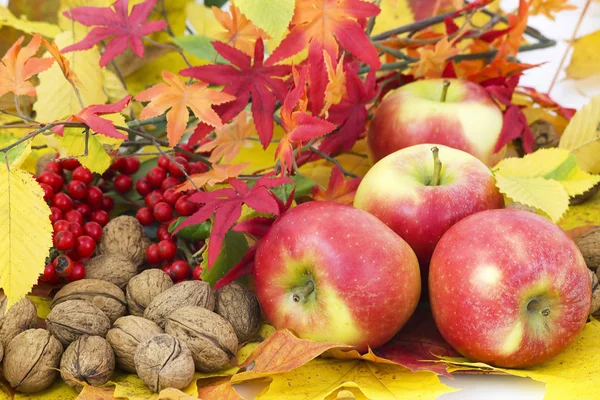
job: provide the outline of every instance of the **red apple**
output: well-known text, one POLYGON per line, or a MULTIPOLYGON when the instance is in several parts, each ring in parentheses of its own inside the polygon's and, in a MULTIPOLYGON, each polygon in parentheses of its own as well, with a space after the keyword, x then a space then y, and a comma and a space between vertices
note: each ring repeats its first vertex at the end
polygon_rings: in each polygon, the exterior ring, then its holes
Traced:
POLYGON ((370 169, 359 185, 354 202, 355 207, 363 209, 376 216, 409 243, 419 259, 423 284, 426 285, 428 266, 431 256, 438 241, 451 226, 463 218, 476 212, 503 207, 504 203, 503 198, 496 186, 493 175, 483 163, 468 153, 441 145, 422 144, 397 151, 381 160, 370 169), (438 148, 441 165, 439 172, 439 183, 432 182, 435 166, 433 148, 438 148))
POLYGON ((327 202, 308 202, 291 209, 277 220, 259 245, 255 259, 255 282, 258 299, 267 318, 277 329, 288 328, 302 338, 318 341, 329 341, 345 343, 361 351, 380 346, 396 334, 415 310, 420 296, 420 279, 417 259, 409 245, 378 219, 363 211, 349 206, 327 202))
POLYGON ((521 210, 504 209, 481 212, 466 218, 450 228, 440 241, 432 257, 429 278, 431 307, 436 324, 442 335, 455 349, 470 359, 503 367, 519 368, 535 365, 551 359, 573 342, 586 323, 591 301, 591 281, 584 259, 576 245, 560 228, 539 215, 521 210))
POLYGON ((464 80, 451 79, 445 96, 442 95, 444 88, 444 79, 428 79, 413 82, 388 93, 378 108, 371 123, 368 135, 368 145, 371 158, 375 162, 400 149, 423 143, 432 143, 444 145, 465 151, 473 155, 489 166, 493 166, 503 158, 505 151, 493 152, 502 130, 503 118, 502 112, 484 88, 476 83, 464 80))

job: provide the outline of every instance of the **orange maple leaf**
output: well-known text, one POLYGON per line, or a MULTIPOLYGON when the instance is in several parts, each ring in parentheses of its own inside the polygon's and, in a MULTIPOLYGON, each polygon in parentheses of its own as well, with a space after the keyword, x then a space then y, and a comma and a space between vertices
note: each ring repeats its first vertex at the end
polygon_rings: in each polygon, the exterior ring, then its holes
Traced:
POLYGON ((527 0, 520 0, 518 10, 518 14, 509 14, 507 17, 509 26, 511 29, 506 36, 499 38, 500 44, 496 46, 499 48, 504 47, 508 55, 517 55, 519 47, 523 41, 523 34, 527 26, 529 10, 529 4, 527 0))
POLYGON ((454 47, 454 44, 459 36, 449 42, 448 37, 444 37, 434 45, 428 45, 418 49, 419 56, 420 60, 413 65, 413 72, 415 78, 425 77, 430 78, 437 78, 441 77, 448 59, 460 53, 459 49, 454 47))
POLYGON ((46 40, 42 38, 42 43, 43 45, 58 64, 65 77, 72 85, 77 86, 81 85, 81 82, 75 73, 70 67, 70 63, 68 59, 61 54, 60 51, 55 42, 50 43, 46 40))
POLYGON ((218 40, 222 41, 252 57, 254 53, 254 44, 258 38, 269 39, 269 35, 257 27, 241 13, 237 7, 232 3, 229 13, 215 6, 211 7, 216 20, 228 31, 216 35, 218 40))
POLYGON ((160 83, 141 92, 134 98, 139 101, 150 101, 141 113, 140 118, 145 119, 160 115, 170 108, 166 115, 167 123, 167 132, 170 146, 175 146, 183 134, 189 118, 188 106, 200 121, 217 128, 223 125, 219 116, 210 106, 229 102, 235 99, 235 96, 209 88, 207 83, 197 82, 187 85, 173 73, 163 70, 162 75, 165 83, 160 83))
POLYGON ((40 34, 35 34, 27 46, 21 47, 24 37, 22 36, 15 42, 2 58, 0 65, 0 96, 11 91, 17 95, 23 95, 32 96, 36 95, 36 91, 34 87, 28 80, 35 75, 49 68, 54 61, 52 58, 37 58, 33 57, 39 49, 42 38, 40 34))
POLYGON ((204 380, 198 381, 198 397, 204 400, 244 400, 244 398, 240 396, 232 386, 230 377, 222 377, 217 379, 206 380, 207 384, 204 386, 204 380))
POLYGON ((336 166, 332 169, 327 189, 328 190, 324 190, 319 186, 317 185, 313 188, 312 193, 314 200, 319 201, 325 201, 336 202, 342 204, 353 205, 355 194, 362 178, 355 178, 346 180, 340 168, 336 166))
POLYGON ((344 56, 342 55, 335 68, 332 64, 332 60, 327 52, 323 50, 323 54, 329 82, 328 83, 325 90, 325 101, 321 116, 328 117, 328 110, 333 105, 339 104, 344 96, 346 95, 346 77, 343 64, 344 56))
POLYGON ((530 7, 530 15, 537 15, 542 14, 555 21, 555 14, 561 11, 566 10, 570 10, 578 8, 573 5, 568 3, 568 0, 532 0, 530 7))
POLYGON ((197 153, 212 152, 208 160, 213 163, 219 162, 222 158, 224 162, 230 162, 239 152, 242 147, 249 144, 249 139, 256 131, 253 122, 248 119, 247 111, 242 111, 232 122, 219 128, 215 132, 216 138, 200 146, 196 151, 197 153))
POLYGON ((195 174, 190 176, 191 181, 187 180, 182 184, 176 187, 176 192, 182 192, 190 190, 196 190, 196 187, 200 188, 206 185, 214 186, 215 184, 225 182, 240 175, 241 173, 250 163, 244 163, 242 164, 225 165, 217 164, 213 164, 213 169, 203 173, 195 174))

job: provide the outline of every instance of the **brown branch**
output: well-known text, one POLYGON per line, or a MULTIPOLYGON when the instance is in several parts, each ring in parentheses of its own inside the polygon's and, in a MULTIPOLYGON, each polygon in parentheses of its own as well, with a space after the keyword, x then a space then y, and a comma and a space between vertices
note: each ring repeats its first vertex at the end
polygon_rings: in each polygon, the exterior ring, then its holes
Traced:
POLYGON ((308 146, 308 150, 318 155, 324 159, 332 163, 338 167, 345 176, 353 178, 358 178, 359 176, 347 170, 343 167, 339 161, 316 148, 312 146, 308 146))

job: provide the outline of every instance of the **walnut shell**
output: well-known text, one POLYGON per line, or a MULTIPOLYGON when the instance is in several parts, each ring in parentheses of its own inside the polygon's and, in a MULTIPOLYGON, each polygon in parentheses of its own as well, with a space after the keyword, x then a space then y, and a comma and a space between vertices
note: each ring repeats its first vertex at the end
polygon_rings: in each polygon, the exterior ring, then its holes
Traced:
POLYGON ((175 285, 161 293, 152 300, 144 312, 144 317, 151 320, 164 329, 166 318, 171 312, 185 306, 197 306, 205 308, 211 311, 214 309, 215 299, 214 292, 208 283, 201 281, 185 281, 175 285))
POLYGON ((86 278, 104 280, 112 283, 122 289, 123 291, 131 278, 135 276, 137 272, 137 268, 135 264, 119 255, 111 254, 101 254, 89 260, 85 266, 86 270, 86 278))
POLYGON ((56 154, 54 153, 45 153, 40 156, 36 162, 35 169, 36 176, 38 176, 42 174, 45 170, 46 165, 51 161, 55 161, 56 159, 56 154))
POLYGON ((211 372, 219 370, 233 358, 237 351, 238 340, 233 327, 227 320, 217 314, 202 307, 188 306, 177 309, 168 315, 165 327, 165 332, 172 335, 185 342, 190 349, 197 370, 205 372, 211 372))
POLYGON ((52 309, 58 304, 62 303, 69 300, 84 300, 94 305, 102 310, 108 317, 111 323, 112 323, 125 314, 127 305, 124 293, 119 287, 107 281, 96 279, 82 279, 67 284, 57 292, 51 304, 52 309))
POLYGON ((82 381, 93 386, 99 386, 107 383, 114 371, 115 365, 115 359, 113 351, 110 345, 104 338, 97 336, 89 336, 85 335, 80 337, 69 345, 64 352, 60 362, 61 377, 69 386, 74 387, 77 391, 81 391, 84 387, 76 381, 82 381))
POLYGON ((48 329, 63 345, 67 346, 81 336, 86 335, 105 337, 110 327, 110 320, 99 308, 83 300, 69 300, 55 306, 46 318, 46 322, 48 329))
POLYGON ((597 228, 590 230, 578 237, 575 241, 581 252, 589 269, 593 270, 597 270, 600 266, 600 228, 597 228))
POLYGON ((126 299, 130 314, 142 317, 145 309, 156 296, 173 286, 173 282, 169 275, 160 269, 148 269, 133 277, 128 283, 126 291, 126 299))
POLYGON ((577 195, 573 197, 569 200, 570 205, 576 205, 581 204, 586 202, 595 196, 600 190, 600 183, 598 183, 594 185, 594 186, 583 193, 579 195, 577 195))
POLYGON ((7 297, 4 295, 0 295, 0 328, 1 328, 5 319, 5 315, 6 307, 8 303, 7 301, 7 297))
POLYGON ((11 340, 6 349, 3 365, 4 374, 6 379, 14 390, 26 393, 34 393, 48 388, 58 376, 57 370, 63 350, 62 344, 45 329, 30 329, 21 333, 11 340))
POLYGON ((542 119, 538 119, 530 124, 530 128, 535 139, 534 150, 542 148, 550 148, 557 147, 559 143, 560 139, 560 135, 554 125, 548 121, 542 119))
POLYGON ((159 334, 144 342, 139 345, 134 357, 137 374, 152 391, 158 392, 166 388, 171 387, 178 389, 182 389, 190 383, 194 375, 194 362, 188 346, 183 342, 173 336, 166 334, 159 334))
POLYGON ((589 271, 592 283, 592 301, 590 307, 590 315, 594 313, 600 309, 600 285, 599 280, 596 273, 590 270, 589 271))
POLYGON ((33 329, 37 327, 37 310, 35 304, 28 298, 23 298, 16 303, 8 310, 4 316, 4 321, 0 330, 0 343, 6 347, 13 338, 22 332, 29 329, 33 329))
POLYGON ((0 362, 2 361, 4 354, 4 347, 1 343, 0 345, 0 362))
POLYGON ((120 216, 113 219, 104 227, 102 237, 98 247, 100 254, 112 254, 132 261, 136 267, 142 264, 145 258, 145 253, 151 242, 144 232, 144 228, 135 217, 129 216, 120 216))
POLYGON ((505 205, 506 208, 514 209, 531 212, 533 213, 537 213, 536 209, 534 208, 521 203, 515 202, 513 202, 505 205))
POLYGON ((113 324, 113 328, 108 331, 106 338, 114 350, 117 364, 123 371, 136 373, 134 358, 138 345, 156 335, 163 333, 162 329, 152 321, 136 316, 126 316, 120 318, 113 324))
POLYGON ((239 343, 243 343, 252 339, 257 333, 260 327, 261 309, 256 295, 245 286, 237 282, 233 282, 216 291, 216 295, 215 312, 227 320, 233 327, 239 343))

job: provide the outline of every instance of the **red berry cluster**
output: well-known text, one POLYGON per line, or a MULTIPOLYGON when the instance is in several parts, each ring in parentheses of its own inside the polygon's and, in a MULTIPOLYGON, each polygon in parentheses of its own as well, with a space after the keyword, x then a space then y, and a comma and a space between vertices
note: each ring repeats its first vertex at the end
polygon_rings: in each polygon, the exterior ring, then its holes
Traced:
POLYGON ((51 214, 50 219, 53 225, 53 245, 59 253, 45 268, 41 280, 54 285, 59 282, 61 278, 71 281, 82 279, 85 275, 85 269, 83 263, 94 254, 96 247, 102 236, 102 229, 109 221, 109 212, 113 207, 113 200, 109 197, 105 196, 100 188, 94 184, 94 174, 80 164, 75 158, 58 161, 51 161, 46 164, 44 171, 36 178, 44 192, 44 199, 50 204, 51 214))

